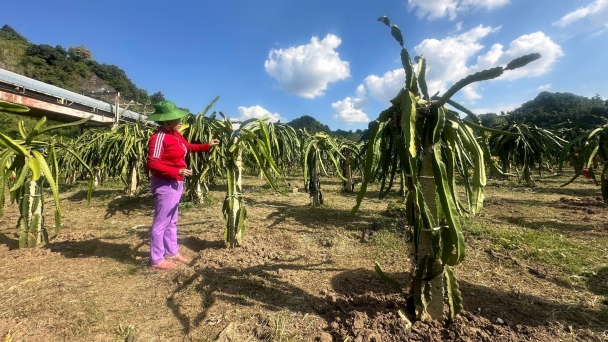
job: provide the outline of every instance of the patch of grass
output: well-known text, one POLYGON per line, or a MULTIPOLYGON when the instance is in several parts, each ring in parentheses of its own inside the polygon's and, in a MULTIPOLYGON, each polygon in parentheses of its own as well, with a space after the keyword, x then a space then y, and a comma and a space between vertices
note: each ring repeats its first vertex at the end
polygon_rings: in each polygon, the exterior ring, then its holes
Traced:
POLYGON ((203 199, 203 203, 210 206, 214 205, 219 202, 219 199, 218 199, 211 194, 206 194, 203 199))
POLYGON ((274 317, 273 321, 274 325, 274 335, 276 341, 292 341, 295 336, 294 333, 288 330, 287 325, 290 323, 289 312, 284 313, 286 314, 278 314, 274 317))
POLYGON ((264 184, 254 189, 253 192, 255 192, 259 195, 264 195, 278 193, 287 193, 291 192, 291 187, 286 185, 284 180, 278 179, 273 179, 273 182, 275 186, 276 190, 271 187, 268 183, 264 183, 264 184))
POLYGON ((116 342, 130 341, 134 341, 136 338, 136 329, 134 325, 125 325, 119 324, 119 326, 116 330, 116 334, 120 337, 119 338, 114 340, 116 342))
POLYGON ((384 230, 377 233, 373 235, 373 242, 379 254, 398 255, 406 255, 408 251, 408 243, 406 242, 404 237, 400 234, 386 230, 384 230))
POLYGON ((595 237, 584 240, 577 238, 569 237, 559 234, 556 230, 543 227, 539 229, 531 229, 523 227, 501 224, 491 224, 473 219, 464 218, 463 223, 464 230, 470 235, 480 237, 489 241, 493 249, 508 252, 521 259, 553 266, 558 268, 568 275, 582 275, 590 273, 605 265, 607 261, 606 257, 608 249, 608 237, 595 237))
POLYGON ((178 206, 180 211, 184 212, 196 207, 197 207, 197 204, 193 202, 188 201, 186 202, 180 202, 178 206))
POLYGON ((103 221, 102 224, 98 225, 97 228, 100 231, 114 230, 117 226, 117 222, 114 220, 110 220, 112 221, 103 221))
POLYGON ((256 341, 270 341, 285 342, 298 341, 302 340, 302 333, 308 333, 311 327, 316 321, 316 317, 305 314, 301 318, 299 314, 286 310, 281 311, 268 315, 253 315, 248 318, 256 325, 254 329, 255 333, 256 341))
POLYGON ((86 322, 83 327, 89 326, 93 326, 102 321, 104 317, 104 313, 103 308, 94 300, 89 301, 84 308, 85 317, 84 320, 86 322))
POLYGON ((141 265, 133 264, 127 264, 125 265, 120 267, 116 267, 106 273, 106 276, 110 277, 121 278, 128 277, 136 274, 140 272, 142 269, 141 265))

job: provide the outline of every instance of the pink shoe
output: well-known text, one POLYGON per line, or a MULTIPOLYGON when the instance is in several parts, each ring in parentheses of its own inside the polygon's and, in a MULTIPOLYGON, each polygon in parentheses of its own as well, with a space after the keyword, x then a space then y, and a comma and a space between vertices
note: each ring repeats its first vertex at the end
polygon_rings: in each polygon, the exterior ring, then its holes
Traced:
POLYGON ((180 254, 178 254, 176 255, 171 257, 167 257, 167 259, 175 262, 179 262, 185 264, 187 264, 191 262, 191 260, 187 258, 186 258, 180 254))
POLYGON ((162 261, 158 263, 151 266, 151 268, 161 270, 169 270, 175 268, 176 266, 175 264, 167 260, 162 260, 162 261))

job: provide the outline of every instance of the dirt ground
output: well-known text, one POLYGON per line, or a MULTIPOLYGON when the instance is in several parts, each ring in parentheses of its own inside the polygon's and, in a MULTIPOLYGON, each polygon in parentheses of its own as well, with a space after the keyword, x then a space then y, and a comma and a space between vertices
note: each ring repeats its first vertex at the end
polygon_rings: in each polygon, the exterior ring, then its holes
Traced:
MULTIPOLYGON (((180 211, 179 250, 193 262, 172 271, 149 270, 147 230, 153 215, 152 199, 145 190, 139 197, 123 197, 121 189, 98 188, 90 205, 86 204, 82 188, 62 193, 63 227, 60 235, 45 248, 17 249, 17 208, 9 205, 0 223, 0 341, 414 341, 608 341, 608 206, 598 200, 599 188, 586 179, 562 188, 566 175, 538 179, 536 188, 526 188, 509 181, 489 180, 483 214, 464 221, 468 258, 455 269, 464 299, 465 311, 451 322, 414 322, 410 328, 397 312, 403 312, 413 321, 404 298, 384 283, 373 270, 375 260, 402 285, 408 283, 409 247, 386 206, 397 197, 379 200, 372 186, 356 217, 349 216, 356 195, 339 192, 339 182, 327 181, 323 184, 325 205, 311 208, 307 194, 300 192, 281 195, 270 190, 256 177, 246 177, 245 197, 248 208, 248 228, 243 247, 227 250, 222 240, 224 222, 221 211, 224 188, 218 185, 210 192, 215 203, 197 207, 184 205, 180 211), (547 237, 558 239, 572 250, 555 251, 545 246, 547 237)), ((52 203, 48 202, 46 223, 52 225, 52 203)), ((294 186, 301 181, 289 179, 294 186)))

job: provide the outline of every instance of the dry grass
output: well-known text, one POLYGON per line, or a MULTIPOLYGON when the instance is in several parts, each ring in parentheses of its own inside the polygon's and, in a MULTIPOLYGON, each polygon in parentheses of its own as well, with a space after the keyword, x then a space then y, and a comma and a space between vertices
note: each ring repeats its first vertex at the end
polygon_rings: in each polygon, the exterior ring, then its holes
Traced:
MULTIPOLYGON (((191 264, 169 272, 151 271, 147 266, 147 232, 145 227, 131 228, 151 223, 152 199, 145 194, 135 198, 122 197, 120 189, 107 188, 96 191, 91 206, 86 206, 81 188, 63 194, 64 227, 60 236, 46 249, 17 250, 14 223, 18 214, 15 207, 9 207, 0 222, 0 296, 0 337, 12 336, 14 341, 122 341, 131 334, 138 341, 215 341, 292 341, 331 340, 330 332, 336 336, 334 308, 339 307, 347 314, 352 305, 363 305, 369 316, 396 311, 401 304, 373 272, 373 261, 380 261, 385 271, 404 283, 409 266, 408 247, 392 218, 386 215, 387 204, 395 199, 379 200, 374 198, 373 186, 355 218, 349 215, 355 196, 341 193, 337 182, 325 182, 324 187, 325 206, 310 208, 308 196, 302 192, 285 196, 268 191, 257 177, 245 179, 248 211, 248 230, 244 247, 228 251, 221 240, 224 223, 221 214, 221 201, 201 207, 181 206, 180 223, 179 236, 181 252, 194 260, 191 264), (361 241, 361 231, 371 227, 380 228, 371 238, 361 241)), ((596 200, 600 190, 585 180, 561 189, 558 185, 567 177, 557 176, 538 181, 539 188, 530 190, 505 181, 489 181, 483 215, 466 221, 468 259, 456 269, 468 311, 494 322, 498 317, 510 323, 542 330, 546 321, 555 321, 574 328, 569 336, 594 336, 597 340, 604 338, 608 313, 608 210, 596 200)), ((216 199, 224 198, 223 188, 219 186, 210 193, 216 199)))

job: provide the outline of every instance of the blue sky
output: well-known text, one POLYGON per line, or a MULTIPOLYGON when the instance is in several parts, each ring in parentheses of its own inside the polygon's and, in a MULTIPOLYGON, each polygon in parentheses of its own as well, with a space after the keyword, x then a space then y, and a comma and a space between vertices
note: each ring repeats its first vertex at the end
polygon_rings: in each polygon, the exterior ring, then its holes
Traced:
POLYGON ((32 0, 7 2, 0 12, 0 25, 8 24, 35 44, 71 46, 84 44, 99 63, 113 64, 122 68, 136 85, 153 93, 159 91, 180 106, 199 113, 218 94, 220 99, 213 108, 235 118, 245 118, 266 115, 284 122, 308 114, 334 129, 354 130, 367 127, 369 120, 374 120, 403 85, 404 73, 399 60, 400 47, 390 34, 390 29, 376 20, 384 14, 402 29, 406 47, 412 56, 422 54, 428 61, 429 93, 444 92, 452 84, 471 73, 499 65, 506 65, 512 58, 537 51, 544 57, 521 69, 507 72, 499 78, 463 89, 453 98, 479 113, 511 110, 532 99, 541 91, 568 92, 589 97, 599 94, 605 100, 608 95, 608 0, 388 0, 374 1, 318 0, 296 1, 285 0, 161 1, 74 1, 32 0))

